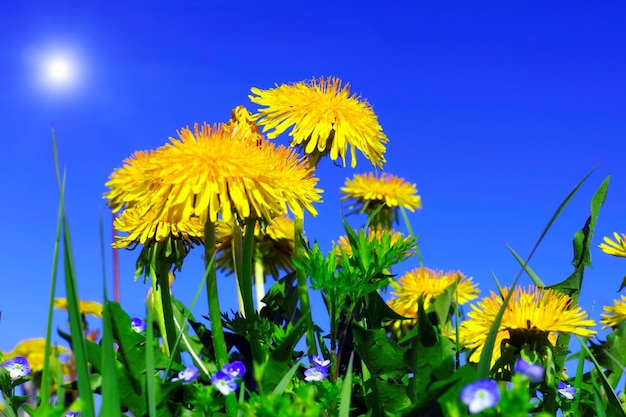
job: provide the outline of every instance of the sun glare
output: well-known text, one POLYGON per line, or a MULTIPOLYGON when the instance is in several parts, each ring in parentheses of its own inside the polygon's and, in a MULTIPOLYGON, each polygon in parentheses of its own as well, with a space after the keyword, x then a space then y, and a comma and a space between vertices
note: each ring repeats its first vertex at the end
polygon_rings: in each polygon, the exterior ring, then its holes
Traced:
POLYGON ((53 54, 46 58, 43 63, 43 77, 45 82, 52 87, 67 87, 77 82, 77 65, 73 58, 66 54, 53 54))

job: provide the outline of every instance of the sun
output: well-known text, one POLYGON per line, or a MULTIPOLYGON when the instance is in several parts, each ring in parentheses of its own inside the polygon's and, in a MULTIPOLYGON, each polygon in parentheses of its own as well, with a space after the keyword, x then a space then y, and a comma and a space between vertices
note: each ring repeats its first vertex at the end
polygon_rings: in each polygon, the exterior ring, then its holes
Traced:
POLYGON ((49 85, 55 87, 66 87, 77 82, 78 71, 77 64, 74 58, 70 54, 56 53, 48 56, 43 63, 43 77, 45 82, 49 85))

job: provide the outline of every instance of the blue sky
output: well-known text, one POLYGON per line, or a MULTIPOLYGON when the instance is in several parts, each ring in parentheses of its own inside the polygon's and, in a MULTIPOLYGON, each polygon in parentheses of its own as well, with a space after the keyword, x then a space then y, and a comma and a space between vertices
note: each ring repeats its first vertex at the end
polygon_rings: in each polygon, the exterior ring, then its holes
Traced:
MULTIPOLYGON (((603 255, 596 247, 604 235, 625 231, 626 169, 623 161, 626 135, 626 6, 620 3, 546 2, 391 2, 369 6, 357 1, 324 5, 292 0, 267 2, 264 6, 248 1, 106 2, 35 1, 0 6, 2 17, 0 59, 0 126, 2 130, 4 159, 0 166, 4 239, 0 240, 2 267, 0 274, 0 349, 9 350, 21 339, 44 336, 58 202, 51 147, 50 124, 56 125, 61 162, 67 171, 67 206, 72 232, 79 289, 82 299, 102 300, 99 215, 110 218, 101 196, 109 173, 135 150, 153 149, 165 143, 180 128, 194 123, 227 121, 232 108, 240 104, 254 108, 247 98, 251 87, 264 88, 330 74, 341 78, 373 105, 389 141, 385 170, 416 184, 423 201, 423 210, 410 216, 427 267, 462 271, 479 282, 484 294, 493 287, 492 270, 504 284, 512 282, 520 268, 503 244, 505 241, 526 257, 555 209, 584 174, 599 162, 598 168, 555 224, 530 264, 546 283, 556 283, 571 273, 571 238, 588 216, 590 198, 605 176, 612 175, 608 196, 597 226, 592 257, 594 268, 586 273, 581 303, 597 320, 603 304, 611 303, 626 271, 626 260, 603 255), (40 82, 42 56, 53 50, 67 50, 79 63, 76 83, 63 90, 40 82)), ((318 218, 305 220, 306 234, 326 248, 341 234, 339 190, 346 178, 372 169, 362 157, 353 171, 322 161, 318 171, 324 199, 318 218)), ((140 315, 147 286, 132 279, 137 252, 122 251, 121 256, 122 305, 133 315, 140 315)), ((192 252, 176 282, 173 293, 186 303, 191 300, 200 279, 200 251, 192 252)), ((232 276, 221 278, 223 309, 235 308, 232 276)), ((398 271, 418 266, 414 259, 404 264, 398 271)), ((63 314, 57 313, 57 325, 64 326, 63 314)), ((194 310, 198 316, 207 312, 202 306, 194 310)), ((110 274, 110 251, 107 247, 107 267, 110 274)), ((357 226, 365 219, 350 219, 357 226)))

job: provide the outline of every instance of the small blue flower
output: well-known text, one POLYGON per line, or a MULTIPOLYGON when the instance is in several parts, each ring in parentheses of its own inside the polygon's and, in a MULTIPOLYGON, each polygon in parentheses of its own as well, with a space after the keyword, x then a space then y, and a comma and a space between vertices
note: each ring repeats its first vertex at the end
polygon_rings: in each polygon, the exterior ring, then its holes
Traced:
POLYGON ((324 358, 316 355, 311 355, 310 359, 314 366, 327 367, 330 365, 331 361, 329 360, 324 360, 324 358))
POLYGON ((307 381, 320 381, 326 378, 328 374, 328 368, 324 366, 314 366, 313 368, 307 369, 304 373, 306 382, 307 381))
POLYGON ((131 321, 131 327, 135 332, 140 333, 144 332, 146 329, 146 322, 139 318, 132 318, 131 321))
POLYGON ((560 381, 558 385, 558 393, 562 396, 570 400, 572 400, 577 391, 577 389, 568 384, 563 381, 560 381))
POLYGON ((173 378, 172 381, 175 381, 182 380, 184 384, 190 383, 198 378, 199 370, 195 366, 191 365, 182 371, 180 371, 177 378, 173 378))
POLYGON ((69 411, 65 413, 64 417, 76 417, 80 416, 80 412, 76 411, 69 411))
POLYGON ((224 395, 228 395, 238 389, 238 385, 236 381, 232 377, 226 373, 222 371, 218 371, 216 374, 211 377, 211 383, 224 395))
POLYGON ((468 405, 470 413, 473 414, 478 413, 487 408, 494 407, 498 402, 500 398, 500 394, 497 383, 493 380, 480 380, 476 382, 468 385, 461 390, 460 397, 462 402, 468 405))
POLYGON ((223 372, 227 374, 232 378, 241 378, 246 373, 246 369, 244 363, 240 361, 235 361, 225 365, 222 369, 223 372))
POLYGON ((545 370, 540 364, 530 364, 521 358, 518 359, 513 368, 513 371, 520 373, 529 377, 531 383, 539 383, 544 380, 545 370))
POLYGON ((31 368, 26 358, 22 356, 18 356, 14 358, 9 360, 8 360, 1 365, 10 372, 10 378, 14 380, 29 375, 31 371, 31 368))

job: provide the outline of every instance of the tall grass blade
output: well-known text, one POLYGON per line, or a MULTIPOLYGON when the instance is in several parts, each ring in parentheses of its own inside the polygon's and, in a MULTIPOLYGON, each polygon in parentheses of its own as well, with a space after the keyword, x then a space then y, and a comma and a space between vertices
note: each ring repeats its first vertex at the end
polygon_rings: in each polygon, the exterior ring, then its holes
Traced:
MULTIPOLYGON (((402 217, 410 237, 412 238, 416 238, 407 215, 406 211, 402 205, 399 206, 401 213, 402 217)), ((423 267, 423 261, 420 250, 419 249, 419 242, 416 241, 415 251, 417 256, 420 267, 423 267)))
MULTIPOLYGON (((69 316, 73 354, 79 395, 83 406, 82 411, 82 417, 95 417, 94 400, 91 388, 83 328, 82 316, 79 309, 79 300, 76 283, 68 219, 65 213, 64 191, 65 172, 61 178, 56 138, 56 134, 52 128, 52 136, 53 156, 55 167, 55 172, 60 194, 61 227, 63 236, 63 256, 66 293, 69 316)), ((46 344, 49 350, 49 337, 46 344)))
POLYGON ((288 372, 287 372, 276 386, 272 392, 272 395, 279 396, 283 394, 292 378, 295 373, 300 365, 300 360, 295 365, 290 368, 288 372))
POLYGON ((339 417, 349 417, 350 413, 350 407, 352 388, 352 372, 353 366, 354 352, 352 352, 349 361, 348 367, 345 378, 343 382, 339 411, 339 417))
POLYGON ((63 226, 64 234, 64 252, 65 282, 71 334, 72 348, 76 370, 78 390, 83 405, 82 412, 82 416, 87 417, 95 417, 94 402, 93 393, 91 388, 85 341, 83 331, 83 325, 82 316, 79 309, 79 298, 76 284, 74 263, 72 256, 72 249, 68 219, 64 216, 63 226))
POLYGON ((512 247, 505 243, 505 245, 513 255, 520 264, 523 269, 529 276, 533 282, 537 287, 545 287, 545 285, 542 281, 537 275, 521 257, 516 253, 512 247))
MULTIPOLYGON (((52 377, 55 371, 50 369, 51 342, 53 309, 56 287, 58 270, 59 256, 59 250, 61 241, 64 206, 65 177, 59 184, 60 200, 57 221, 57 230, 53 254, 53 260, 51 282, 49 297, 46 333, 46 341, 44 353, 44 360, 41 384, 41 404, 48 404, 49 402, 52 385, 52 377)), ((52 135, 53 146, 56 150, 56 138, 53 130, 52 135)), ((59 164, 55 161, 55 167, 59 164)))
MULTIPOLYGON (((147 318, 146 333, 146 342, 147 348, 145 349, 146 365, 146 391, 148 406, 148 415, 151 417, 157 417, 156 404, 156 395, 155 380, 154 376, 155 370, 154 350, 151 348, 154 344, 154 340, 153 317, 151 308, 147 308, 146 311, 147 318)), ((170 290, 167 287, 165 291, 170 290)))
POLYGON ((103 365, 101 374, 102 378, 101 393, 102 397, 101 416, 115 416, 120 414, 121 408, 120 396, 116 371, 116 361, 114 347, 113 331, 111 319, 111 315, 107 293, 106 277, 107 279, 106 268, 104 234, 102 218, 102 213, 100 216, 100 232, 102 263, 103 269, 103 294, 104 304, 102 322, 102 363, 103 365))

